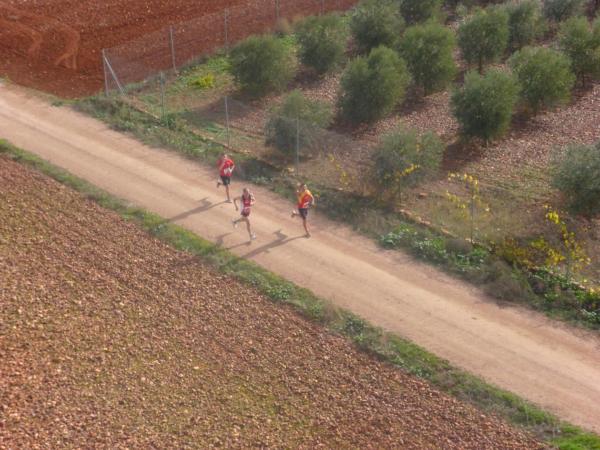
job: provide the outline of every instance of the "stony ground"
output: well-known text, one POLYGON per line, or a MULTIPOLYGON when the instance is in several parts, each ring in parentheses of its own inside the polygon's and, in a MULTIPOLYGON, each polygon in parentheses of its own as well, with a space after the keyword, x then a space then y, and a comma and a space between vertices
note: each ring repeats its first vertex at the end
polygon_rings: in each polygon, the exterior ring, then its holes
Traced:
POLYGON ((258 293, 218 273, 188 255, 176 251, 149 236, 134 226, 59 184, 4 158, 0 158, 0 363, 0 448, 160 448, 255 447, 529 449, 544 447, 534 439, 435 390, 423 382, 370 358, 345 341, 302 319, 292 311, 272 304, 258 293))

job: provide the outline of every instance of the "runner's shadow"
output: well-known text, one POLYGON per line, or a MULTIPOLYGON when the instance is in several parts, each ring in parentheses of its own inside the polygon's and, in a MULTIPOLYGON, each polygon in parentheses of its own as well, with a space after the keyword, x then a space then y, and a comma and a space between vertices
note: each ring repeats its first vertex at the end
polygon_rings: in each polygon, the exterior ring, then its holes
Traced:
POLYGON ((252 258, 262 253, 267 253, 271 250, 280 246, 285 245, 295 240, 302 239, 305 237, 303 235, 290 238, 286 235, 280 230, 279 230, 274 233, 277 237, 277 239, 269 243, 257 248, 242 256, 244 258, 252 258))
POLYGON ((184 219, 193 215, 207 211, 213 208, 222 204, 226 203, 226 201, 222 201, 218 203, 212 203, 206 198, 200 200, 201 206, 198 207, 175 216, 166 220, 169 222, 175 222, 184 219))
POLYGON ((223 247, 224 242, 224 238, 232 234, 230 231, 229 233, 225 233, 216 237, 215 244, 215 245, 219 247, 223 247))

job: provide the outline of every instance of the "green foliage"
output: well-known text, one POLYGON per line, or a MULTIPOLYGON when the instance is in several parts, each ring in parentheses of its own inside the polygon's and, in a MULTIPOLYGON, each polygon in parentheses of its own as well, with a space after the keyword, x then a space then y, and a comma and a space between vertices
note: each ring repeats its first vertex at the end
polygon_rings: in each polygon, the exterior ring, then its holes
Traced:
POLYGON ((509 48, 513 50, 517 50, 529 45, 542 33, 544 26, 543 18, 541 12, 540 0, 525 0, 515 3, 507 3, 505 7, 508 15, 509 35, 509 48))
POLYGON ((561 22, 569 18, 582 13, 585 0, 544 0, 543 13, 548 20, 555 22, 561 22))
POLYGON ((436 16, 439 12, 442 2, 441 0, 400 0, 400 12, 407 23, 412 24, 426 21, 436 16))
POLYGON ((300 150, 311 146, 317 137, 318 131, 330 125, 333 115, 330 107, 326 104, 305 98, 301 91, 296 90, 289 94, 280 106, 273 110, 267 123, 265 131, 267 143, 273 145, 283 152, 288 153, 294 153, 298 142, 300 150))
POLYGON ((543 107, 549 107, 564 103, 570 98, 570 94, 575 82, 575 77, 570 68, 570 61, 564 54, 551 49, 540 47, 527 47, 513 54, 509 62, 520 83, 522 97, 535 114, 543 107))
POLYGON ((592 30, 586 18, 582 17, 568 19, 560 28, 560 48, 567 54, 571 61, 571 66, 573 71, 581 80, 584 85, 586 76, 596 76, 600 74, 600 21, 596 21, 592 30))
POLYGON ((453 57, 453 51, 456 45, 454 34, 450 29, 439 24, 431 22, 424 25, 415 26, 408 28, 400 44, 400 53, 406 61, 409 70, 415 83, 423 88, 426 95, 437 90, 444 89, 456 74, 457 69, 453 57))
POLYGON ((345 119, 355 123, 372 122, 390 113, 396 105, 403 100, 410 78, 405 62, 393 51, 385 47, 381 47, 373 50, 367 58, 360 57, 351 62, 341 78, 341 91, 339 102, 342 115, 345 119))
POLYGON ((461 126, 463 134, 470 137, 479 137, 487 141, 500 136, 508 129, 514 107, 518 99, 519 89, 518 83, 512 75, 503 71, 494 69, 489 71, 483 76, 473 71, 466 74, 464 86, 453 93, 451 101, 453 112, 461 126))
POLYGON ((554 166, 553 183, 564 195, 569 206, 574 212, 589 215, 594 215, 600 213, 600 142, 587 146, 577 145, 568 147, 564 153, 556 159, 554 166))
POLYGON ((405 24, 400 14, 398 6, 394 0, 363 0, 355 9, 351 16, 350 25, 352 35, 359 51, 364 54, 368 53, 373 49, 382 45, 392 48, 396 45, 404 29, 405 24))
POLYGON ((506 49, 509 37, 509 18, 508 14, 504 8, 494 7, 490 7, 486 9, 478 11, 458 28, 458 42, 465 60, 470 64, 476 64, 481 74, 484 64, 494 61, 500 58, 506 49))
POLYGON ((215 87, 215 76, 209 73, 195 78, 191 81, 190 80, 190 85, 200 90, 209 89, 215 87))
POLYGON ((340 15, 333 14, 322 16, 312 16, 299 23, 296 28, 296 35, 299 46, 299 56, 302 63, 307 66, 313 68, 318 74, 323 74, 333 70, 338 67, 343 62, 348 36, 348 30, 346 24, 340 15))
POLYGON ((262 36, 251 36, 234 47, 230 53, 231 67, 231 72, 244 91, 253 96, 260 96, 272 91, 282 91, 294 77, 297 67, 296 58, 292 48, 285 40, 268 35, 262 36))
POLYGON ((400 129, 383 137, 382 141, 375 154, 375 174, 377 182, 383 190, 396 194, 400 193, 403 188, 415 185, 437 172, 440 166, 444 150, 444 146, 440 139, 432 131, 419 136, 414 130, 400 129))

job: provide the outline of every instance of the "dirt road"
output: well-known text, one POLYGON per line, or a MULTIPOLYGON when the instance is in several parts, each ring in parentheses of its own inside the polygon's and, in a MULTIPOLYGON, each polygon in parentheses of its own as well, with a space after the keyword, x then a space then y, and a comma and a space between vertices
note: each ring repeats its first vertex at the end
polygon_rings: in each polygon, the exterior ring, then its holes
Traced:
POLYGON ((265 189, 253 187, 257 202, 252 218, 259 238, 250 245, 243 229, 233 230, 230 220, 237 216, 231 205, 223 203, 223 192, 215 190, 215 173, 169 152, 147 147, 128 137, 108 129, 104 124, 65 108, 56 108, 14 87, 0 85, 0 137, 28 150, 114 194, 168 218, 298 284, 386 329, 408 338, 432 352, 495 384, 520 395, 579 425, 600 433, 600 339, 591 334, 555 323, 538 314, 512 307, 500 307, 476 290, 398 252, 382 251, 372 242, 318 215, 314 216, 314 237, 309 240, 302 237, 301 224, 288 216, 293 206, 265 189))

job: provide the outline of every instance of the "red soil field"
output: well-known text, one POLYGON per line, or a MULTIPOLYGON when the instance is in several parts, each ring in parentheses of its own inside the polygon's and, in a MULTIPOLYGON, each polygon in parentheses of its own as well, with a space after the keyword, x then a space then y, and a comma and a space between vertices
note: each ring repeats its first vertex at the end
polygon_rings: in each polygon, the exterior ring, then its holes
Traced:
MULTIPOLYGON (((0 0, 0 74, 20 84, 70 98, 92 94, 102 89, 104 81, 101 53, 102 49, 114 47, 165 29, 170 26, 190 21, 233 7, 231 21, 236 24, 229 39, 236 40, 254 32, 263 31, 274 24, 275 10, 275 0, 271 0, 273 7, 266 11, 264 7, 266 0, 212 0, 90 0, 0 0)), ((194 39, 194 50, 178 56, 188 59, 199 55, 192 52, 212 49, 223 41, 223 37, 215 33, 216 25, 206 21, 207 29, 201 21, 194 35, 186 39, 194 39)), ((282 15, 290 16, 317 13, 321 6, 321 0, 280 0, 282 15)), ((326 9, 335 9, 349 6, 356 2, 350 0, 326 0, 326 9)), ((162 65, 163 61, 156 61, 155 65, 162 65)), ((144 60, 144 64, 153 64, 144 60)))
POLYGON ((529 435, 440 392, 424 382, 358 351, 350 342, 298 316, 292 309, 273 303, 253 289, 215 271, 190 255, 175 251, 128 222, 61 185, 0 155, 0 292, 0 331, 11 330, 0 335, 0 449, 137 448, 244 448, 484 449, 540 450, 547 447, 529 435))

